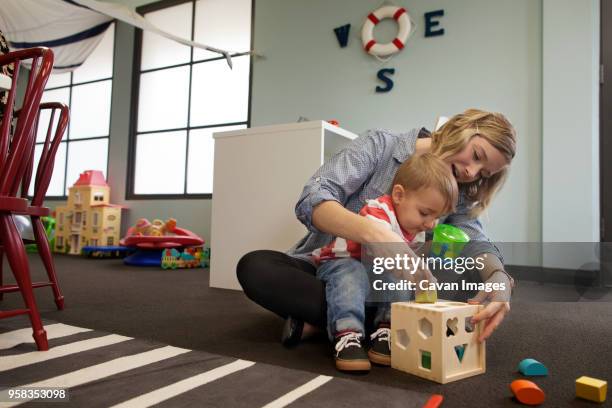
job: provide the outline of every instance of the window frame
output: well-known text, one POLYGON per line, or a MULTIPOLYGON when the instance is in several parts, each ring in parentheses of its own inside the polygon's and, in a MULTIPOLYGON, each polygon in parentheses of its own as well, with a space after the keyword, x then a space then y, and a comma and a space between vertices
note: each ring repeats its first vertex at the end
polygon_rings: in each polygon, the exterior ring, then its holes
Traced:
MULTIPOLYGON (((70 123, 66 129, 66 139, 60 143, 66 143, 66 150, 64 164, 64 172, 63 195, 45 195, 45 201, 66 201, 68 198, 66 191, 69 187, 67 177, 68 170, 69 148, 71 142, 85 141, 107 139, 107 155, 106 172, 107 178, 110 161, 110 151, 111 133, 113 113, 113 93, 115 73, 115 54, 117 34, 117 23, 113 24, 113 46, 111 76, 103 78, 76 83, 73 81, 74 71, 70 71, 70 84, 45 88, 43 92, 64 89, 69 89, 68 102, 69 111, 72 112, 73 88, 77 86, 93 84, 110 80, 111 82, 109 125, 107 136, 97 136, 74 139, 70 139, 70 123)), ((35 142, 35 146, 44 145, 44 142, 35 142)), ((33 176, 31 184, 35 181, 33 176)))
MULTIPOLYGON (((245 125, 250 129, 251 123, 253 72, 253 57, 249 55, 249 73, 247 117, 246 121, 200 126, 190 126, 189 117, 191 106, 193 67, 198 64, 224 59, 223 56, 194 61, 194 48, 190 48, 190 62, 149 69, 141 71, 141 62, 143 39, 143 29, 136 29, 134 35, 134 47, 132 73, 132 90, 130 110, 130 127, 129 132, 127 174, 125 195, 127 200, 153 200, 176 199, 212 199, 212 193, 187 193, 189 154, 189 144, 190 132, 194 130, 226 126, 245 125), (143 134, 162 133, 176 131, 186 131, 185 177, 183 189, 184 193, 180 194, 138 194, 134 193, 135 181, 136 158, 138 129, 138 118, 140 79, 142 73, 154 72, 183 66, 190 67, 189 84, 188 119, 185 127, 141 132, 143 134)), ((187 3, 193 3, 192 14, 191 38, 194 39, 196 7, 197 0, 161 0, 161 1, 137 7, 136 11, 143 16, 148 13, 187 3)), ((251 0, 251 16, 250 49, 253 49, 254 39, 255 0, 251 0)))

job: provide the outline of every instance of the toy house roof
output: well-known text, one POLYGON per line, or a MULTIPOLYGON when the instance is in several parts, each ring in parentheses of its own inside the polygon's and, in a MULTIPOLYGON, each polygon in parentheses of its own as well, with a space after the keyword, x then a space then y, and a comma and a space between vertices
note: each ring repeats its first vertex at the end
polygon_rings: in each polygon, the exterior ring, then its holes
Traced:
POLYGON ((102 172, 98 170, 86 170, 80 174, 79 178, 73 186, 101 186, 108 187, 106 181, 102 172))

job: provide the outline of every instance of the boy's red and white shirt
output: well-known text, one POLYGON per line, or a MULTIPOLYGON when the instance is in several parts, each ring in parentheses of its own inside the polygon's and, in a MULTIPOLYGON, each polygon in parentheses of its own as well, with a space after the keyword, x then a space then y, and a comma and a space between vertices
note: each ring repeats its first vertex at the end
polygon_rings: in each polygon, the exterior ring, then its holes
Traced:
MULTIPOLYGON (((404 238, 407 243, 418 242, 424 242, 425 238, 425 233, 423 232, 416 235, 406 232, 399 224, 390 195, 384 195, 375 199, 366 201, 366 205, 360 210, 359 215, 381 223, 386 227, 404 238)), ((338 237, 329 244, 324 247, 314 250, 311 255, 314 261, 318 264, 333 259, 351 257, 357 259, 361 259, 361 244, 357 242, 338 237)))

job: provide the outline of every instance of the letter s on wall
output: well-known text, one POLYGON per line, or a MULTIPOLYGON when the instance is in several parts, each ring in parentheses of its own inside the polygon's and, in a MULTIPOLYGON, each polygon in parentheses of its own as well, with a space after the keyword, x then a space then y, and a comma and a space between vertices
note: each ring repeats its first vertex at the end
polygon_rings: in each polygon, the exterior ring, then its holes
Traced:
POLYGON ((377 78, 384 82, 386 87, 376 86, 376 92, 379 93, 388 92, 392 89, 394 84, 391 78, 390 79, 386 74, 392 75, 396 72, 394 68, 384 68, 380 70, 379 70, 377 74, 377 78))

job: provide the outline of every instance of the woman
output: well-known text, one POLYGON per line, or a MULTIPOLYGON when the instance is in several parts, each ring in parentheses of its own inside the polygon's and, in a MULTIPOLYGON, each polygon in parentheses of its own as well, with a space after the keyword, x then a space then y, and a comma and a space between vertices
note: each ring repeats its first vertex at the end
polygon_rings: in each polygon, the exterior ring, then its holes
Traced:
POLYGON ((437 155, 449 165, 460 187, 460 199, 456 212, 439 221, 462 228, 471 237, 471 243, 462 251, 462 256, 485 259, 485 266, 480 272, 481 281, 504 283, 506 291, 479 292, 472 301, 486 304, 482 311, 474 316, 473 322, 487 321, 479 340, 484 342, 499 325, 509 310, 510 290, 514 282, 505 271, 501 254, 486 236, 477 216, 489 206, 493 197, 503 183, 516 150, 516 136, 514 128, 502 114, 470 109, 453 117, 438 130, 431 134, 425 129, 414 129, 401 135, 384 130, 370 130, 358 138, 322 166, 306 184, 295 208, 297 217, 310 232, 286 253, 264 250, 251 252, 243 256, 237 267, 238 278, 247 296, 260 305, 287 319, 283 335, 283 342, 288 345, 296 343, 304 333, 315 327, 325 327, 325 292, 323 284, 315 278, 316 268, 309 257, 312 250, 325 246, 336 236, 363 243, 404 243, 402 238, 375 222, 356 214, 366 200, 384 194, 388 189, 395 173, 400 164, 412 156, 429 152, 437 155))

